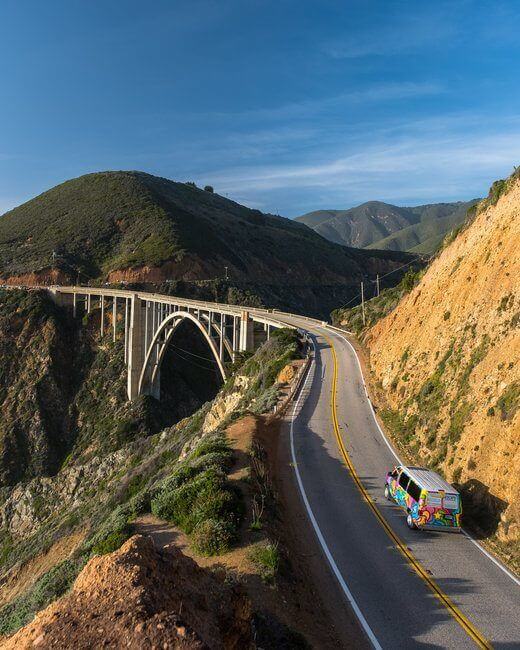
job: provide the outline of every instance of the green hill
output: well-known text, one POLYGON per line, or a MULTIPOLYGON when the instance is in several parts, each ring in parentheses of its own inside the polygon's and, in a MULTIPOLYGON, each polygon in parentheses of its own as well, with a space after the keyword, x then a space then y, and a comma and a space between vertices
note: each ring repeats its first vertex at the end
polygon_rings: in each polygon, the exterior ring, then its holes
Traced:
MULTIPOLYGON (((331 243, 302 224, 247 208, 218 195, 193 186, 139 172, 118 171, 90 174, 66 182, 44 193, 0 217, 0 274, 5 282, 43 284, 80 281, 150 283, 215 281, 227 274, 231 283, 252 288, 261 301, 289 308, 301 307, 312 313, 325 313, 334 303, 350 296, 362 278, 394 269, 412 258, 397 252, 362 251, 331 243)), ((400 274, 393 274, 392 281, 398 281, 400 274)))
POLYGON ((446 233, 463 222, 467 211, 476 201, 422 205, 414 207, 401 207, 381 202, 372 201, 347 210, 327 210, 312 212, 295 219, 299 222, 304 223, 331 241, 345 245, 371 249, 410 251, 427 254, 433 253, 440 244, 446 233))

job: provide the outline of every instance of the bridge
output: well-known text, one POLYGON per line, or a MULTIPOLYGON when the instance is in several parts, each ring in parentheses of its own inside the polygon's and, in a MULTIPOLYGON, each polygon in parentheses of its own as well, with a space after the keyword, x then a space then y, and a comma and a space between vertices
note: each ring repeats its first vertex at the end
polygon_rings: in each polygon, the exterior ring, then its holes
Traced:
POLYGON ((238 352, 254 352, 264 341, 269 339, 272 329, 295 326, 276 318, 274 310, 253 309, 224 304, 186 299, 160 294, 83 286, 57 287, 47 287, 57 304, 70 309, 74 317, 97 310, 100 318, 100 334, 104 335, 109 320, 111 320, 112 334, 115 342, 118 322, 122 320, 124 329, 124 358, 127 369, 127 392, 129 401, 141 395, 151 395, 160 399, 160 374, 161 364, 170 341, 180 324, 189 319, 198 329, 206 341, 224 381, 226 380, 226 362, 234 361, 238 352))

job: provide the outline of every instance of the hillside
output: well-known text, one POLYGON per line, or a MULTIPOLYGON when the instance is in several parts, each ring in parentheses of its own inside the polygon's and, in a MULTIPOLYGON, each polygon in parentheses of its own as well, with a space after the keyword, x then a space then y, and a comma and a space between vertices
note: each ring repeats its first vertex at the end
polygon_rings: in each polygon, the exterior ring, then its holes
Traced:
MULTIPOLYGON (((481 534, 493 538, 515 562, 519 562, 520 522, 520 364, 520 177, 517 171, 508 180, 494 183, 488 198, 479 204, 474 220, 438 255, 421 279, 401 299, 400 303, 366 333, 371 366, 384 422, 411 459, 442 471, 449 480, 460 484, 465 497, 466 513, 481 534)), ((381 304, 371 313, 384 312, 381 304)), ((350 318, 359 321, 359 314, 351 314, 350 318)))
MULTIPOLYGON (((166 373, 177 406, 192 414, 181 420, 168 401, 146 398, 127 403, 123 385, 122 358, 123 328, 118 328, 115 344, 109 332, 101 336, 96 311, 74 323, 42 291, 0 290, 2 368, 0 374, 1 481, 0 486, 0 647, 57 646, 97 647, 101 643, 123 637, 132 641, 131 647, 232 647, 308 647, 301 634, 317 647, 338 647, 331 625, 303 571, 286 561, 284 529, 260 429, 264 428, 276 440, 277 428, 264 417, 287 392, 301 361, 302 345, 296 331, 279 329, 255 354, 238 360, 226 384, 205 398, 189 389, 190 368, 182 368, 182 378, 166 373), (58 339, 78 353, 63 355, 58 339)), ((212 383, 208 369, 195 383, 212 383)), ((181 366, 179 357, 171 365, 181 366)))
POLYGON ((371 201, 347 210, 325 210, 312 212, 296 218, 296 221, 303 223, 331 241, 345 245, 361 248, 406 251, 429 254, 435 251, 448 231, 464 222, 468 208, 474 205, 475 201, 450 203, 431 204, 412 207, 401 207, 377 201, 371 201))
POLYGON ((225 198, 184 183, 178 183, 139 172, 104 172, 84 176, 63 183, 0 217, 0 276, 9 284, 103 281, 113 282, 156 283, 176 281, 194 282, 222 279, 227 271, 230 283, 247 284, 265 301, 272 295, 275 306, 294 307, 290 302, 296 292, 301 295, 301 308, 318 313, 329 312, 334 303, 350 298, 362 277, 390 271, 411 258, 396 252, 360 251, 330 243, 302 224, 280 217, 249 209, 225 198))

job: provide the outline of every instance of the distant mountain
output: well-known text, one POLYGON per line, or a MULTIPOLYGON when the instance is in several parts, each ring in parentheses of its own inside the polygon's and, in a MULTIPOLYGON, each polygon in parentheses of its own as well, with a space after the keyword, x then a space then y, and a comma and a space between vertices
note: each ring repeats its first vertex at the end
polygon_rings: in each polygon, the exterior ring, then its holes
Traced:
MULTIPOLYGON (((356 294, 359 280, 395 269, 411 259, 408 255, 391 251, 361 251, 332 243, 298 222, 247 208, 216 194, 185 183, 181 183, 139 172, 118 171, 89 174, 66 182, 44 193, 0 217, 0 280, 12 284, 45 284, 71 282, 104 282, 161 283, 214 281, 227 275, 231 283, 241 288, 245 285, 265 304, 323 314, 328 313, 337 302, 356 294)), ((393 283, 399 280, 399 271, 388 278, 393 283)))
POLYGON ((413 207, 401 207, 377 201, 371 201, 346 210, 324 210, 311 212, 294 219, 308 226, 324 237, 336 243, 361 248, 407 251, 430 254, 436 250, 447 232, 461 224, 465 219, 468 208, 475 204, 477 200, 465 202, 430 204, 413 207))

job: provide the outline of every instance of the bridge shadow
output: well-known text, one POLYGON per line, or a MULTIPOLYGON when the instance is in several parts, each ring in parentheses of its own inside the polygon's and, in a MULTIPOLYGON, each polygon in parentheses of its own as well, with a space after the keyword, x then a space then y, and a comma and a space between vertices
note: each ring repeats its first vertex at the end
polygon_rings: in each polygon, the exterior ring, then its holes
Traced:
MULTIPOLYGON (((332 364, 327 343, 316 339, 316 357, 299 406, 295 411, 294 436, 296 459, 305 491, 318 525, 345 581, 383 647, 416 648, 446 647, 442 639, 451 638, 454 645, 465 639, 471 645, 470 639, 434 594, 430 587, 414 571, 364 500, 350 472, 340 457, 330 418, 330 405, 323 409, 322 379, 332 364), (428 642, 428 636, 438 640, 428 642)), ((447 533, 412 532, 407 529, 402 510, 386 501, 383 496, 384 476, 368 476, 360 473, 360 480, 371 496, 380 492, 381 497, 375 497, 376 506, 401 539, 407 539, 407 533, 424 535, 420 543, 435 544, 439 536, 448 537, 447 533)), ((470 580, 453 577, 432 577, 440 588, 456 600, 459 595, 481 593, 479 586, 470 580)), ((507 644, 496 644, 495 647, 507 648, 507 644)))

